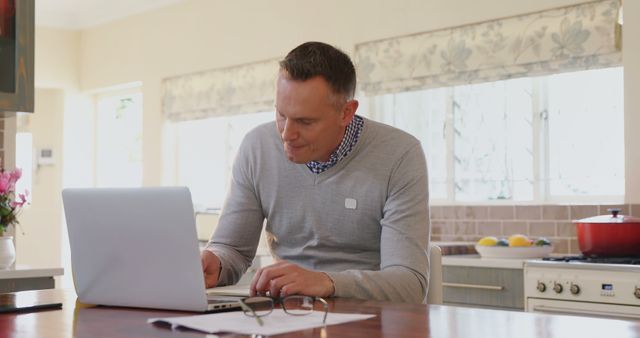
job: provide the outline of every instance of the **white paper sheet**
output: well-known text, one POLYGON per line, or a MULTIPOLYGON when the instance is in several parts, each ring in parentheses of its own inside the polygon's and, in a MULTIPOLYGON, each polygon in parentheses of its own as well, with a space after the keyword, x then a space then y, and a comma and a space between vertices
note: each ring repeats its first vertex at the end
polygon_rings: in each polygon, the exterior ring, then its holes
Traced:
MULTIPOLYGON (((169 324, 174 328, 183 327, 209 333, 231 332, 239 334, 272 335, 313 328, 325 326, 321 323, 325 312, 319 311, 315 311, 309 315, 299 316, 294 316, 287 314, 282 309, 275 309, 272 313, 262 318, 264 326, 260 326, 257 322, 255 318, 247 316, 242 312, 230 312, 189 316, 157 318, 152 318, 148 319, 148 323, 162 322, 169 324)), ((327 314, 326 325, 331 325, 372 318, 376 315, 360 314, 331 313, 327 314)))

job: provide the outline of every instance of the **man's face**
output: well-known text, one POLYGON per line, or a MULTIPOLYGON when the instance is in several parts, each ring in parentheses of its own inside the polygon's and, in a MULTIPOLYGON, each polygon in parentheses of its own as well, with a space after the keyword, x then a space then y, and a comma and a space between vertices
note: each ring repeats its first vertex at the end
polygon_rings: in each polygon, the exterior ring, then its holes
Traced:
POLYGON ((343 137, 346 127, 352 120, 358 105, 357 101, 353 100, 336 104, 337 97, 332 92, 326 80, 319 76, 303 81, 291 80, 286 72, 281 71, 277 81, 276 106, 276 122, 283 144, 285 153, 288 159, 295 163, 307 163, 311 161, 327 161, 332 152, 337 148, 343 137))

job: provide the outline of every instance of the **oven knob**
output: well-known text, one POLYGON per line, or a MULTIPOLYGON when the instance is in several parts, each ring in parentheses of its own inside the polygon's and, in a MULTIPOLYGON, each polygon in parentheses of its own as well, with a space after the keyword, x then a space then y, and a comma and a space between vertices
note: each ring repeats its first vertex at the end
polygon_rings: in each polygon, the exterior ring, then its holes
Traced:
POLYGON ((634 293, 635 297, 640 299, 640 287, 635 287, 635 289, 634 293))
POLYGON ((558 283, 555 283, 553 289, 557 294, 562 293, 563 289, 562 285, 558 283))
MULTIPOLYGON (((542 282, 538 282, 537 285, 537 290, 540 292, 545 292, 546 290, 546 285, 542 282)), ((639 292, 637 288, 636 290, 636 293, 640 292, 640 290, 639 292)))
POLYGON ((576 295, 580 293, 580 287, 576 284, 571 284, 570 289, 571 294, 576 295))

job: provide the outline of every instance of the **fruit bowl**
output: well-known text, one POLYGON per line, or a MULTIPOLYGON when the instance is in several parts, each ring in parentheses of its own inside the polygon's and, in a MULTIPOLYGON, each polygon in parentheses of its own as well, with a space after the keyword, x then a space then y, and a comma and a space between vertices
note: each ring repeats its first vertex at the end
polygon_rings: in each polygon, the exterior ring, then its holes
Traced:
POLYGON ((513 259, 522 258, 539 258, 548 256, 553 250, 553 246, 548 245, 540 246, 507 247, 503 246, 488 246, 476 245, 475 248, 482 258, 515 258, 513 259))

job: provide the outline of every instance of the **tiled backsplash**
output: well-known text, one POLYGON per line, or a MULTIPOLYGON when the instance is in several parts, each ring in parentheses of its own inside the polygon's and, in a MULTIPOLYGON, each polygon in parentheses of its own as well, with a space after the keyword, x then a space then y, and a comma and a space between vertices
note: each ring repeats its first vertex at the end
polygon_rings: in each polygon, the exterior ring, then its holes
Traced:
POLYGON ((627 205, 543 205, 479 206, 431 206, 432 241, 476 241, 485 236, 506 237, 513 234, 524 234, 534 238, 545 237, 552 241, 555 253, 567 253, 576 254, 580 253, 577 241, 575 225, 571 221, 593 216, 608 214, 607 208, 620 208, 623 215, 640 215, 640 205, 627 205))

